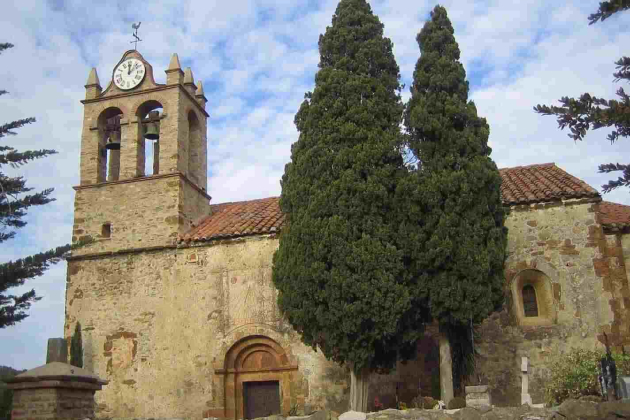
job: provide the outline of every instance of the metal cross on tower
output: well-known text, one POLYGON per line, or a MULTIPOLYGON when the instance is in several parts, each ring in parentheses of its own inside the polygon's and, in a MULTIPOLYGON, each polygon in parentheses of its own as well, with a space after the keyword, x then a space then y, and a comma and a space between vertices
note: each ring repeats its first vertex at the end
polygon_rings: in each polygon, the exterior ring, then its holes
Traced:
POLYGON ((135 39, 136 40, 129 42, 135 44, 134 46, 134 50, 137 50, 137 43, 141 41, 142 41, 138 36, 138 30, 141 24, 141 22, 137 23, 139 24, 132 24, 132 28, 135 30, 133 34, 132 34, 135 39))

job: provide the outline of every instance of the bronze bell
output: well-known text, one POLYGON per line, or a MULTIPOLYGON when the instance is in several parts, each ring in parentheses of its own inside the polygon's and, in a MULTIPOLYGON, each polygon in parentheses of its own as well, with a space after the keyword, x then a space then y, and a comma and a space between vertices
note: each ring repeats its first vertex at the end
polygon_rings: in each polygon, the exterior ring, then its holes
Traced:
POLYGON ((148 119, 144 123, 144 137, 149 140, 159 140, 159 133, 160 125, 159 116, 159 112, 153 111, 149 113, 148 119))
POLYGON ((111 131, 107 140, 107 142, 105 148, 108 150, 120 150, 121 146, 121 135, 120 131, 116 130, 117 131, 111 131))

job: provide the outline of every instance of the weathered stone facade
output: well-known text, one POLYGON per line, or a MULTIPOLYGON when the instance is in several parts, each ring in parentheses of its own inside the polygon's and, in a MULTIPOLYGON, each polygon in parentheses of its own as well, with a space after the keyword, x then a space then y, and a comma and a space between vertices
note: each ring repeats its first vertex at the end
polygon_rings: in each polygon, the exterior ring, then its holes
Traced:
POLYGON ((482 342, 477 346, 482 356, 478 359, 479 369, 491 387, 493 403, 500 405, 520 405, 521 373, 519 368, 521 357, 528 357, 530 361, 529 388, 533 403, 542 403, 544 379, 552 356, 572 348, 602 349, 604 331, 613 346, 627 345, 630 338, 627 299, 630 293, 623 256, 618 235, 607 235, 598 219, 599 200, 579 200, 513 207, 506 223, 509 230, 508 257, 506 264, 506 310, 492 316, 481 327, 482 342), (521 290, 526 283, 534 284, 540 308, 544 305, 539 317, 524 317, 521 290))
MULTIPOLYGON (((277 383, 281 414, 309 412, 324 408, 341 413, 347 410, 350 376, 347 368, 337 366, 303 344, 279 312, 270 273, 282 220, 275 198, 263 199, 254 206, 207 205, 206 102, 201 84, 195 85, 191 71, 182 72, 175 54, 168 69, 166 86, 155 84, 152 67, 134 50, 123 55, 143 60, 148 71, 137 89, 121 91, 112 84, 103 92, 94 70, 89 77, 86 92, 79 185, 76 190, 73 240, 92 238, 94 242, 74 253, 68 262, 65 337, 69 339, 78 320, 82 323, 85 367, 110 383, 96 396, 98 417, 175 417, 182 418, 225 417, 236 419, 247 417, 246 386, 253 383, 277 383), (145 114, 160 108, 159 143, 153 174, 145 177, 143 127, 145 114), (120 152, 107 154, 108 121, 116 116, 121 143, 120 152)), ((592 189, 585 197, 537 199, 525 204, 508 204, 509 256, 506 265, 506 306, 481 326, 479 372, 491 390, 494 405, 520 405, 521 383, 520 363, 523 356, 530 359, 530 392, 534 403, 542 402, 542 384, 551 355, 573 347, 600 348, 604 331, 614 346, 626 345, 630 336, 628 266, 630 240, 623 230, 607 231, 599 219, 600 196, 592 189), (527 286, 535 293, 536 315, 526 314, 523 292, 527 286)), ((398 399, 408 403, 416 394, 439 396, 439 359, 437 330, 430 328, 418 345, 418 359, 402 365, 389 375, 374 375, 369 383, 369 409, 376 395, 388 408, 398 399)))

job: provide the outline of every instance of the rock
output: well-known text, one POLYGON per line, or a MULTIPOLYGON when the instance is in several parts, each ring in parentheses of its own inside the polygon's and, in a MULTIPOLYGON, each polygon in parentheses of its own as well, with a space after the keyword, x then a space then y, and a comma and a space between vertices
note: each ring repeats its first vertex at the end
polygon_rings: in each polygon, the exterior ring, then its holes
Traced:
POLYGON ((320 410, 313 413, 308 416, 310 420, 328 420, 328 414, 327 410, 320 410))
POLYGON ((482 415, 482 420, 501 420, 499 416, 494 411, 490 411, 482 415))
POLYGON ((482 415, 488 412, 492 411, 492 407, 488 405, 480 405, 482 406, 477 406, 471 407, 475 409, 482 415))
MULTIPOLYGON (((465 407, 458 410, 458 412, 454 413, 452 417, 453 419, 470 420, 482 420, 482 416, 479 411, 474 408, 470 407, 465 407)), ((447 410, 450 411, 452 410, 447 410)))
POLYGON ((586 401, 579 401, 570 399, 565 401, 558 407, 557 412, 568 419, 599 419, 598 408, 598 404, 586 401))
POLYGON ((612 401, 600 403, 598 407, 598 414, 600 418, 604 419, 609 417, 614 418, 626 418, 630 419, 630 401, 626 400, 622 400, 620 401, 612 401))
MULTIPOLYGON (((340 420, 366 420, 366 413, 354 411, 349 411, 342 414, 337 418, 340 420)), ((383 413, 389 411, 391 410, 385 410, 384 412, 379 413, 383 413)))

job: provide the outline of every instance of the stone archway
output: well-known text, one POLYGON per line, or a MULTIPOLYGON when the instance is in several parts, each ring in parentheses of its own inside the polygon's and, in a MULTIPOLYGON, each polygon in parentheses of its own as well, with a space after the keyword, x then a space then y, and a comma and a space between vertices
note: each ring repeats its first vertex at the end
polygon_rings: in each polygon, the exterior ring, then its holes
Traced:
POLYGON ((253 335, 242 338, 230 347, 223 360, 215 363, 214 389, 222 391, 219 397, 223 401, 222 415, 216 416, 237 419, 244 419, 246 414, 245 405, 244 384, 267 383, 278 383, 281 414, 287 415, 290 408, 290 386, 293 374, 298 368, 297 364, 291 363, 290 359, 282 347, 275 341, 267 336, 259 335, 253 335))

